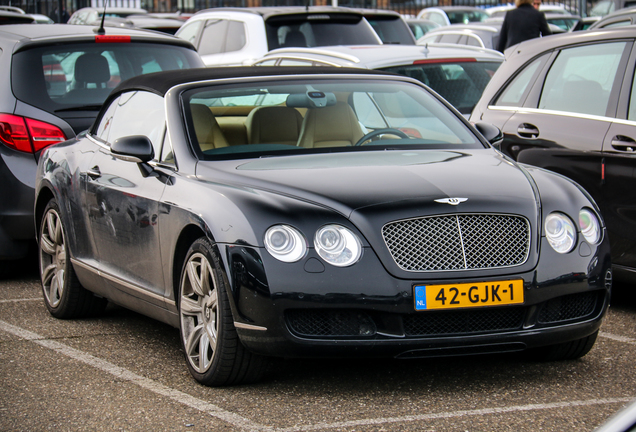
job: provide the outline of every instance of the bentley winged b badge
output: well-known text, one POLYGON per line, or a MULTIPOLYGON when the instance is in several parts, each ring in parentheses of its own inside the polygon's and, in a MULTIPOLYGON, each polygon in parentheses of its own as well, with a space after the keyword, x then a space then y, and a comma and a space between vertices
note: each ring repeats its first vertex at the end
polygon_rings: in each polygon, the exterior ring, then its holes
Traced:
POLYGON ((433 200, 436 202, 449 204, 455 206, 466 201, 467 201, 468 198, 442 198, 444 199, 439 199, 433 200))

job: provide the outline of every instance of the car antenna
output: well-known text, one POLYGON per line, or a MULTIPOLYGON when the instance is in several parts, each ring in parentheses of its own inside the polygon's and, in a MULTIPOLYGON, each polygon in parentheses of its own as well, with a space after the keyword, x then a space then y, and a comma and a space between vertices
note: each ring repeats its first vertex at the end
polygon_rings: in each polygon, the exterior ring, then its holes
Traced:
POLYGON ((425 43, 424 48, 422 51, 422 53, 426 56, 428 56, 429 52, 428 43, 429 42, 425 43))
POLYGON ((108 1, 109 0, 104 0, 104 8, 101 21, 100 23, 100 27, 98 29, 94 29, 95 33, 99 35, 104 35, 105 33, 104 23, 106 14, 106 9, 108 1))

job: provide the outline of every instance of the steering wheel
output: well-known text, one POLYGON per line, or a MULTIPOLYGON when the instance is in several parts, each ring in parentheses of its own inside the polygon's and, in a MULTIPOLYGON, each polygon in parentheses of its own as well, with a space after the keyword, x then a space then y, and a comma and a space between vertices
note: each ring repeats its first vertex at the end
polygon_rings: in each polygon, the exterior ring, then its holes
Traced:
POLYGON ((373 131, 366 134, 359 140, 353 146, 361 146, 365 142, 376 136, 384 134, 391 134, 399 136, 402 139, 409 139, 410 137, 404 132, 400 130, 392 128, 385 128, 379 129, 373 131))

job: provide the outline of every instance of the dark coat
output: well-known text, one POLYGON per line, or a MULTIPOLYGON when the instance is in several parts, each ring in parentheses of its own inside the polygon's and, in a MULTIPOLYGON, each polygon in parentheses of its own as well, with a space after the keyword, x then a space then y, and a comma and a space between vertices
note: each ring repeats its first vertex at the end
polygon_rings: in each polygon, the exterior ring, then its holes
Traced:
POLYGON ((497 49, 502 52, 507 48, 529 39, 552 34, 548 26, 544 13, 537 10, 530 4, 523 4, 515 9, 508 11, 505 16, 501 30, 497 49))

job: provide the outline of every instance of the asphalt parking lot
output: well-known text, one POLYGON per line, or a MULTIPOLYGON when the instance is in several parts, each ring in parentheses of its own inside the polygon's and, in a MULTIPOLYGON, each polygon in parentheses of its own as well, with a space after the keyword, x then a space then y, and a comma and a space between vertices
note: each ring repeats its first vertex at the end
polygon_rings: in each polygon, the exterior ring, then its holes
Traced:
POLYGON ((636 296, 628 284, 615 287, 615 298, 596 345, 588 355, 577 361, 546 363, 531 362, 518 355, 418 360, 277 360, 262 384, 227 388, 206 388, 196 383, 188 373, 178 343, 178 330, 111 304, 102 317, 64 322, 51 317, 43 304, 36 272, 29 267, 0 282, 0 431, 152 430, 157 431, 465 431, 592 431, 636 396, 636 296))

